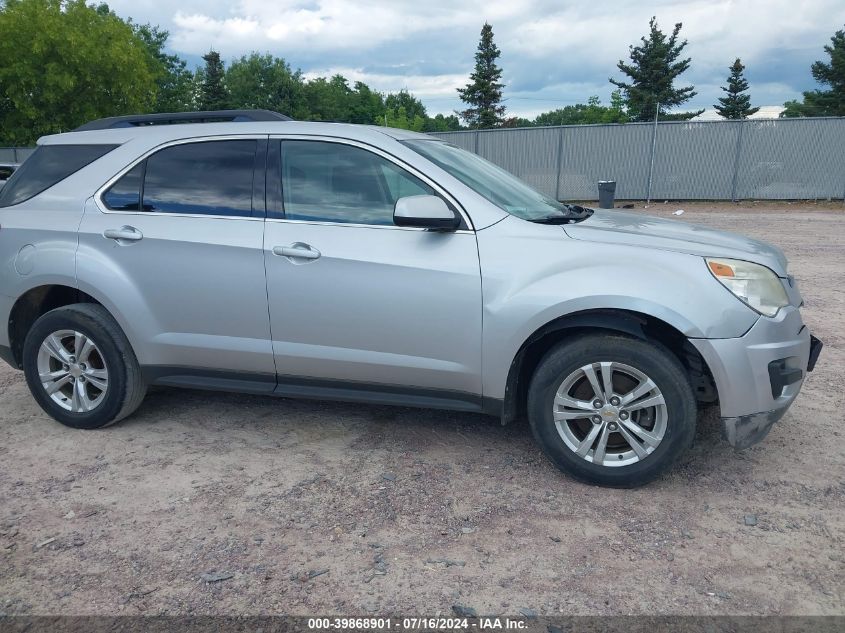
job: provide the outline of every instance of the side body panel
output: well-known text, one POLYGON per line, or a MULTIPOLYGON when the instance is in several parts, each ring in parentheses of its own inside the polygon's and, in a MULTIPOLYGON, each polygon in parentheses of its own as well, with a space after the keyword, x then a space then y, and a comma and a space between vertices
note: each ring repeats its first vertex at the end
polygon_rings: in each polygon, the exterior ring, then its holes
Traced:
POLYGON ((72 196, 54 196, 49 192, 10 208, 0 209, 0 293, 4 298, 0 303, 0 346, 9 346, 9 315, 15 300, 33 288, 44 285, 55 284, 76 287, 75 254, 77 247, 77 231, 83 212, 83 201, 72 196))
POLYGON ((232 218, 186 216, 132 212, 106 212, 90 199, 80 227, 77 266, 79 288, 102 302, 118 320, 129 338, 142 365, 203 368, 273 375, 275 370, 272 357, 262 251, 263 218, 232 218), (132 226, 144 235, 138 242, 120 243, 102 236, 105 230, 132 226))
POLYGON ((481 285, 475 236, 472 232, 440 233, 394 227, 373 227, 267 220, 265 255, 275 358, 280 384, 293 377, 437 390, 481 396, 481 285), (320 258, 303 263, 273 254, 273 247, 304 243, 321 252, 320 258))
POLYGON ((640 312, 661 319, 690 338, 726 338, 742 336, 758 320, 758 315, 738 301, 711 277, 701 257, 675 252, 612 244, 597 244, 568 238, 562 227, 534 224, 511 217, 477 233, 484 288, 483 389, 485 398, 503 399, 509 367, 523 343, 540 327, 562 316, 592 309, 620 309, 640 312))

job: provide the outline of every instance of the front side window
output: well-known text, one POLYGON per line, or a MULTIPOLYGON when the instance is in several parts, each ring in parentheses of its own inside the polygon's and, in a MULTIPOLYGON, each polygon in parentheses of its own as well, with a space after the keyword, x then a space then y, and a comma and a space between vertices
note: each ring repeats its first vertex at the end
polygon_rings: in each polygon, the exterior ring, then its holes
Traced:
POLYGON ((285 217, 289 219, 361 224, 392 225, 395 202, 402 197, 418 195, 436 195, 431 187, 393 163, 367 150, 345 144, 317 141, 282 141, 281 148, 282 191, 285 217))
POLYGON ((252 215, 253 178, 257 141, 248 139, 190 143, 170 146, 152 155, 128 172, 105 192, 102 199, 111 210, 138 210, 140 201, 142 210, 150 212, 244 217, 252 215))

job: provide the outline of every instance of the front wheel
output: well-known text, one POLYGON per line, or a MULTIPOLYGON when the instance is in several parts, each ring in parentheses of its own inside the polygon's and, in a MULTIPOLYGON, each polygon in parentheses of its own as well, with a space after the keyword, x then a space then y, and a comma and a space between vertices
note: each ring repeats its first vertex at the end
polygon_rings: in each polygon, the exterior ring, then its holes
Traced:
POLYGON ((651 481, 672 465, 691 444, 695 433, 696 411, 695 398, 684 368, 673 354, 658 343, 609 334, 596 334, 563 342, 549 352, 539 365, 531 381, 528 397, 528 414, 534 435, 549 458, 562 470, 580 480, 601 485, 620 487, 635 487, 651 481))
POLYGON ((23 348, 23 367, 30 391, 44 411, 63 424, 74 428, 93 429, 107 426, 131 414, 140 404, 146 392, 139 365, 131 346, 116 321, 102 306, 94 304, 74 304, 53 310, 41 316, 33 325, 26 337, 23 348))

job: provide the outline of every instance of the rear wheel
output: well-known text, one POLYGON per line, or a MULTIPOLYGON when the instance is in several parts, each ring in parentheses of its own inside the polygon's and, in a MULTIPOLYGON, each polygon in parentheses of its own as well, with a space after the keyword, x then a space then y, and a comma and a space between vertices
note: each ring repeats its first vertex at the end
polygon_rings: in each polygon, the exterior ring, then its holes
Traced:
POLYGON ((549 458, 562 470, 581 480, 596 484, 621 487, 634 487, 651 481, 672 465, 691 444, 695 433, 696 403, 685 370, 674 355, 657 343, 610 334, 589 336, 564 342, 549 352, 537 368, 529 389, 528 402, 529 419, 535 436, 549 458))
POLYGON ((75 304, 53 310, 41 316, 28 332, 23 349, 23 364, 28 386, 41 407, 56 420, 70 427, 86 429, 100 428, 116 422, 134 412, 142 401, 146 390, 135 354, 119 326, 103 307, 95 304, 75 304))

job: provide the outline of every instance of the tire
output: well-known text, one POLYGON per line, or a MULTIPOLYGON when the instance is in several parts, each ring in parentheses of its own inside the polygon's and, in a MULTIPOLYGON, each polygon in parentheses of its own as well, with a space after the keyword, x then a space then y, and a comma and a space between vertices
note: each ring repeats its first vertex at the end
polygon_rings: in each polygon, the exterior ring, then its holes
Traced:
POLYGON ((658 343, 612 334, 593 334, 563 342, 548 352, 536 369, 529 387, 527 407, 533 434, 547 456, 558 468, 578 480, 603 486, 633 488, 652 481, 672 466, 691 445, 694 438, 697 412, 694 394, 683 366, 671 352, 658 343), (611 376, 611 397, 606 396, 605 374, 611 376))
POLYGON ((55 309, 42 315, 28 331, 23 348, 23 366, 27 382, 32 395, 45 412, 64 425, 80 429, 97 429, 115 423, 133 413, 143 401, 146 389, 138 362, 129 342, 114 318, 99 304, 74 304, 55 309), (41 375, 48 377, 46 384, 55 389, 52 396, 42 381, 41 375), (80 351, 82 355, 79 359, 74 355, 80 351))

